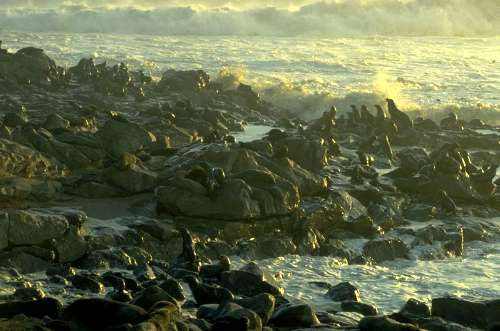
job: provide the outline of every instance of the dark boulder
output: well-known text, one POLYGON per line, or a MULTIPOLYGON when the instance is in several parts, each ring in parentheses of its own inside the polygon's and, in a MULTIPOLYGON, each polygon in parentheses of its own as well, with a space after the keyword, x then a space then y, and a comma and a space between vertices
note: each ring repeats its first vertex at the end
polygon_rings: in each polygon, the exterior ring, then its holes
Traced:
POLYGON ((349 282, 342 282, 330 288, 326 294, 328 297, 334 301, 347 301, 360 302, 360 293, 358 289, 349 282))
POLYGON ((130 304, 104 299, 93 298, 95 299, 80 299, 73 302, 64 310, 63 317, 65 320, 74 321, 80 324, 95 330, 99 329, 101 330, 109 327, 121 325, 129 323, 134 324, 140 323, 147 319, 148 315, 143 308, 130 304))
POLYGON ((15 301, 3 303, 0 303, 0 318, 6 318, 8 319, 18 315, 22 314, 28 317, 41 318, 47 316, 53 318, 58 318, 62 310, 62 305, 57 299, 51 298, 43 298, 38 300, 20 301, 15 301))
POLYGON ((375 262, 379 263, 392 260, 399 258, 408 259, 409 257, 409 249, 406 244, 402 241, 398 239, 382 239, 380 240, 373 240, 366 243, 363 248, 363 254, 365 257, 373 259, 375 262))
POLYGON ((303 304, 285 304, 277 308, 270 320, 268 324, 278 327, 312 327, 320 323, 313 310, 309 305, 303 304))

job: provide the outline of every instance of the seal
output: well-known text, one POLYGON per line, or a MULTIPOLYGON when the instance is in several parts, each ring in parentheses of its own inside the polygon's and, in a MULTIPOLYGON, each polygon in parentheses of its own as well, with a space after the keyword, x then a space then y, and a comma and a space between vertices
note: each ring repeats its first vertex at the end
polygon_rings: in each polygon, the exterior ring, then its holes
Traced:
POLYGON ((391 118, 397 125, 400 131, 404 131, 408 129, 413 128, 413 122, 408 115, 398 109, 393 99, 386 99, 388 107, 388 110, 391 118))

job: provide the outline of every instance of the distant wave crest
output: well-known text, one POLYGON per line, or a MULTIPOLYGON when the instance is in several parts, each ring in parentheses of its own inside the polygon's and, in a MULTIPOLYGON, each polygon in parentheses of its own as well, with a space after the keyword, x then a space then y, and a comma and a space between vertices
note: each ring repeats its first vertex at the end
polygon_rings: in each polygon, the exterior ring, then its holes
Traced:
POLYGON ((91 7, 84 1, 43 0, 39 2, 26 1, 23 7, 13 5, 17 0, 6 0, 0 7, 0 29, 37 32, 51 31, 173 35, 249 35, 272 36, 300 36, 309 35, 330 37, 347 36, 388 35, 421 36, 428 35, 451 36, 487 36, 500 35, 500 21, 497 16, 500 11, 500 0, 399 0, 299 1, 298 7, 278 6, 287 1, 252 1, 253 6, 237 6, 241 1, 232 1, 237 5, 228 7, 222 1, 204 0, 211 6, 201 6, 199 2, 184 1, 183 5, 165 6, 151 6, 161 1, 151 1, 149 6, 130 6, 131 1, 120 0, 108 1, 111 5, 104 6, 102 1, 98 0, 91 7))

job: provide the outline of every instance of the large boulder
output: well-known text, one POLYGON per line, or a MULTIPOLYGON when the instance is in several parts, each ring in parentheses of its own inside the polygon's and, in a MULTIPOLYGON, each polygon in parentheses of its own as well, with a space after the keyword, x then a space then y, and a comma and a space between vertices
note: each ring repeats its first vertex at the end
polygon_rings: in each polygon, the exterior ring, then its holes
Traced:
POLYGON ((130 193, 139 193, 151 190, 156 186, 157 182, 157 176, 154 172, 150 171, 145 168, 141 166, 136 164, 132 164, 125 169, 119 169, 114 167, 109 169, 106 174, 110 182, 114 185, 130 193))
POLYGON ((48 240, 62 237, 69 229, 69 224, 66 218, 62 215, 48 214, 36 211, 15 210, 15 211, 9 212, 9 241, 13 246, 22 245, 33 245, 40 244, 48 240))
POLYGON ((489 301, 485 302, 472 302, 464 299, 453 297, 445 297, 443 298, 436 298, 432 300, 432 316, 437 316, 449 321, 455 322, 463 325, 476 328, 485 329, 487 326, 496 322, 500 322, 500 300, 489 301))
POLYGON ((51 81, 56 81, 62 78, 64 74, 64 70, 56 65, 54 61, 47 56, 42 49, 32 47, 29 47, 18 50, 15 54, 5 53, 7 54, 0 54, 0 76, 2 76, 17 82, 26 83, 47 83, 51 81))
POLYGON ((363 255, 374 260, 375 262, 379 263, 400 258, 405 259, 409 259, 409 249, 405 243, 401 240, 397 239, 381 239, 379 240, 373 240, 366 243, 363 248, 363 255))
POLYGON ((98 132, 101 139, 101 142, 107 152, 114 158, 119 158, 124 153, 134 153, 143 149, 151 145, 156 139, 153 134, 143 129, 142 127, 135 123, 130 122, 120 116, 107 121, 98 132))
POLYGON ((159 87, 175 91, 198 91, 208 86, 210 79, 208 74, 202 70, 179 71, 173 70, 167 70, 163 75, 161 80, 159 83, 159 87))
POLYGON ((37 151, 31 148, 7 139, 0 139, 0 155, 2 162, 0 162, 0 174, 23 177, 46 177, 61 175, 64 168, 54 159, 50 159, 44 156, 37 151))
POLYGON ((259 217, 261 213, 258 202, 252 199, 252 188, 240 179, 229 180, 219 188, 219 193, 213 198, 209 197, 204 187, 189 179, 184 179, 173 182, 171 186, 159 187, 156 192, 159 203, 163 208, 175 214, 197 217, 212 218, 224 220, 236 220, 251 219, 259 217), (183 186, 191 183, 191 187, 183 186))

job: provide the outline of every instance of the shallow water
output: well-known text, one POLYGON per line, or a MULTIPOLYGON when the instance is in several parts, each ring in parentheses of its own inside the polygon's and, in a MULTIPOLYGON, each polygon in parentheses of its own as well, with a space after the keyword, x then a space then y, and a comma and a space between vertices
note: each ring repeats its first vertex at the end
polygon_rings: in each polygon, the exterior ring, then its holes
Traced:
POLYGON ((327 290, 309 283, 313 281, 327 282, 333 285, 341 282, 348 281, 358 287, 361 293, 361 301, 376 305, 382 312, 389 313, 398 311, 409 298, 416 298, 430 303, 431 298, 449 295, 453 295, 472 300, 490 300, 500 297, 500 243, 490 244, 474 242, 466 245, 466 255, 463 259, 427 261, 417 260, 399 260, 385 263, 376 266, 358 265, 349 265, 334 258, 302 256, 293 255, 279 258, 260 261, 259 265, 271 273, 283 272, 284 276, 281 284, 285 289, 288 296, 293 300, 309 302, 318 310, 334 309, 339 306, 324 296, 327 290))

